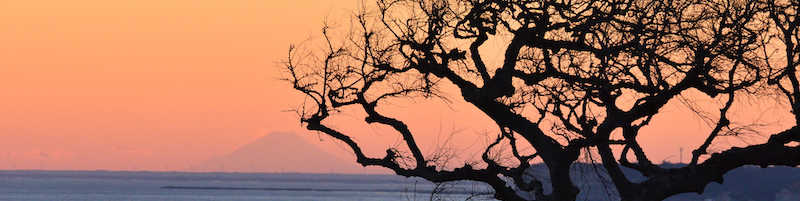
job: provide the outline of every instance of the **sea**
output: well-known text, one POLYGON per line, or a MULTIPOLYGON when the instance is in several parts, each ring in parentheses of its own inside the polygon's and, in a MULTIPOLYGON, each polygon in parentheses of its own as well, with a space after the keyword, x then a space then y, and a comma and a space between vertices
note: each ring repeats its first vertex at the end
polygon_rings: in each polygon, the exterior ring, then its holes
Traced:
MULTIPOLYGON (((490 188, 485 184, 474 182, 452 182, 441 184, 436 184, 417 178, 409 178, 393 175, 306 174, 302 173, 213 173, 167 172, 99 171, 74 171, 0 170, 0 201, 257 201, 464 201, 493 200, 490 188)), ((800 201, 800 168, 776 167, 769 168, 743 167, 734 170, 725 175, 723 184, 713 183, 709 184, 702 195, 687 193, 671 197, 666 201, 698 201, 741 200, 764 201, 800 201)), ((581 190, 577 200, 586 201, 608 201, 619 200, 612 186, 607 185, 608 179, 601 179, 595 171, 582 171, 591 167, 582 163, 572 166, 575 183, 581 190)), ((550 191, 545 167, 535 166, 530 171, 544 182, 545 192, 550 191)), ((634 181, 642 181, 644 177, 635 175, 635 171, 623 169, 627 176, 634 181)))
POLYGON ((304 174, 300 173, 200 173, 178 172, 137 172, 115 171, 46 171, 16 170, 14 171, 0 171, 0 201, 154 201, 158 200, 171 201, 355 201, 414 201, 451 200, 455 201, 472 200, 494 200, 490 194, 490 189, 484 184, 469 182, 446 183, 437 185, 417 178, 409 178, 393 175, 304 174))

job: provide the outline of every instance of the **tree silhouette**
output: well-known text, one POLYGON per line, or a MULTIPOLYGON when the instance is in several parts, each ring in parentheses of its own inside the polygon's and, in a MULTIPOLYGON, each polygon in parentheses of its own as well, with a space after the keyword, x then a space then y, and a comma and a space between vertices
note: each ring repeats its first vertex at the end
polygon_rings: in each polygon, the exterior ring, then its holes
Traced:
POLYGON ((800 60, 800 3, 795 0, 430 0, 377 0, 374 9, 363 9, 353 16, 353 27, 347 36, 333 37, 327 26, 323 28, 326 49, 323 55, 298 57, 296 48, 291 48, 285 66, 288 70, 287 80, 314 103, 299 110, 301 120, 308 129, 326 134, 347 144, 361 165, 386 167, 399 175, 420 177, 435 182, 466 180, 483 182, 495 189, 495 197, 502 200, 539 200, 574 201, 580 191, 570 178, 570 167, 585 150, 594 149, 622 201, 661 200, 680 193, 691 192, 701 193, 709 182, 722 182, 722 176, 730 170, 747 165, 797 167, 800 163, 800 128, 796 126, 771 134, 766 142, 714 152, 708 150, 718 137, 740 134, 748 128, 733 126, 728 110, 745 97, 776 97, 787 101, 796 123, 800 121, 800 82, 796 71, 800 60), (380 113, 379 106, 390 99, 409 98, 445 98, 439 90, 445 84, 453 84, 461 97, 496 123, 488 126, 500 128, 496 140, 487 146, 481 158, 484 165, 467 165, 450 169, 438 166, 420 150, 414 134, 403 121, 380 113), (712 119, 713 129, 708 133, 705 141, 692 151, 691 162, 683 166, 663 167, 652 163, 637 140, 641 128, 647 126, 667 103, 691 91, 723 102, 712 119), (366 123, 387 125, 399 133, 410 153, 389 148, 383 156, 367 156, 351 136, 327 125, 322 121, 350 106, 364 110, 366 123), (552 192, 544 192, 542 180, 523 173, 539 158, 548 168, 552 192), (506 146, 518 163, 510 165, 496 161, 489 153, 500 146, 506 146), (634 169, 647 177, 644 181, 632 181, 623 174, 622 167, 634 169), (505 48, 497 51, 482 51, 489 40, 501 40, 505 48), (517 149, 521 142, 534 147, 535 154, 525 156, 517 149), (496 67, 483 60, 493 54, 503 57, 496 67), (612 149, 621 150, 621 154, 615 155, 612 149), (544 121, 556 123, 547 126, 544 121))

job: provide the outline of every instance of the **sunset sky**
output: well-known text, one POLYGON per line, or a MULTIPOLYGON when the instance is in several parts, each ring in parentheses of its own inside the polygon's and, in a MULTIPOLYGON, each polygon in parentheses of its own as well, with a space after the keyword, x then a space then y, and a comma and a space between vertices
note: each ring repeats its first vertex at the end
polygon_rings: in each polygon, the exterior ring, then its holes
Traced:
MULTIPOLYGON (((325 18, 333 20, 334 27, 347 27, 346 17, 358 0, 228 0, 224 1, 198 0, 2 0, 0 7, 0 169, 32 169, 185 170, 194 164, 231 151, 271 132, 294 132, 338 155, 347 156, 344 147, 302 129, 295 113, 286 111, 298 106, 304 100, 281 79, 281 62, 286 56, 289 45, 317 38, 325 18)), ((454 106, 447 107, 442 102, 397 103, 389 109, 398 119, 408 119, 427 153, 434 150, 453 132, 453 148, 465 149, 485 143, 485 134, 495 132, 487 119, 455 97, 454 106)), ((690 149, 700 144, 707 126, 675 102, 646 129, 651 133, 641 139, 656 162, 665 159, 677 162, 679 147, 684 147, 684 161, 690 149)), ((386 147, 398 144, 399 136, 382 127, 364 125, 357 113, 342 117, 342 123, 335 126, 354 133, 371 153, 382 153, 386 147)), ((783 106, 771 104, 754 105, 738 112, 741 117, 771 124, 764 131, 777 130, 791 126, 779 118, 786 113, 783 106)))

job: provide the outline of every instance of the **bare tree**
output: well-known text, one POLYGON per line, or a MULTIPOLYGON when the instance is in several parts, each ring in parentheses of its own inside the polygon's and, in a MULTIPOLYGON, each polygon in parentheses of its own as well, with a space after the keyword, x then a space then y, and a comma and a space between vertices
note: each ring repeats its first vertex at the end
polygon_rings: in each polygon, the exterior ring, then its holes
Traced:
POLYGON ((747 165, 794 167, 800 165, 800 128, 796 126, 771 134, 766 142, 714 152, 708 149, 719 137, 735 135, 747 129, 734 126, 728 111, 744 97, 765 97, 776 94, 792 106, 788 108, 800 123, 800 83, 797 70, 800 58, 800 3, 794 0, 377 0, 374 9, 363 9, 353 17, 354 27, 347 36, 333 37, 327 26, 323 28, 326 50, 322 55, 297 55, 297 48, 291 48, 286 65, 288 82, 314 102, 300 109, 301 120, 308 129, 326 134, 348 145, 361 165, 386 167, 399 175, 420 177, 435 182, 466 180, 483 182, 495 189, 495 197, 502 200, 537 200, 574 201, 580 190, 570 178, 570 167, 586 149, 594 149, 620 197, 624 201, 661 200, 680 193, 693 192, 701 193, 709 182, 721 182, 725 172, 747 165), (481 165, 471 164, 449 169, 438 165, 424 155, 407 124, 379 111, 379 106, 392 99, 413 98, 445 98, 439 90, 444 84, 455 85, 461 98, 493 120, 499 130, 496 140, 485 148, 481 165), (691 163, 681 167, 664 167, 653 164, 637 140, 641 132, 668 102, 690 91, 721 101, 717 114, 711 115, 712 128, 704 142, 692 152, 691 163), (408 153, 389 148, 384 156, 368 156, 350 135, 325 124, 325 119, 342 111, 346 107, 358 108, 366 113, 365 123, 387 125, 401 135, 408 153), (534 159, 540 159, 548 168, 552 192, 545 192, 541 179, 524 174, 534 159), (496 51, 503 58, 496 67, 485 60, 491 52, 481 50, 491 40, 503 40, 504 49, 496 51), (498 162, 488 154, 498 147, 506 147, 518 162, 513 165, 498 162), (622 167, 632 168, 646 176, 645 181, 633 182, 623 174, 622 167), (522 145, 534 147, 533 155, 522 154, 517 148, 522 145), (622 133, 618 139, 611 136, 616 132, 622 133), (621 150, 621 155, 614 155, 613 149, 621 150))

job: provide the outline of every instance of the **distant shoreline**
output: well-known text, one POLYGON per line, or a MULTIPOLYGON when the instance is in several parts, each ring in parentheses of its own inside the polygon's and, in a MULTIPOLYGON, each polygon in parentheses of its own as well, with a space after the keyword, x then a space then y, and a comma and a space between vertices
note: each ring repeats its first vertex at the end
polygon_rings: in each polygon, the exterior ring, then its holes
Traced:
POLYGON ((213 171, 170 171, 148 170, 105 170, 101 169, 97 170, 55 170, 33 169, 0 169, 0 172, 87 172, 96 172, 100 173, 104 172, 111 173, 168 173, 191 174, 233 174, 250 175, 254 174, 271 175, 341 175, 346 176, 350 175, 355 176, 399 176, 394 174, 387 174, 365 173, 361 174, 355 173, 321 173, 289 172, 235 172, 213 171))

